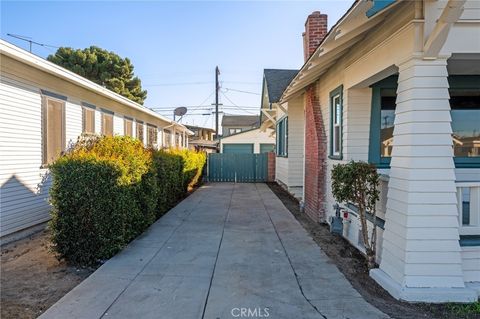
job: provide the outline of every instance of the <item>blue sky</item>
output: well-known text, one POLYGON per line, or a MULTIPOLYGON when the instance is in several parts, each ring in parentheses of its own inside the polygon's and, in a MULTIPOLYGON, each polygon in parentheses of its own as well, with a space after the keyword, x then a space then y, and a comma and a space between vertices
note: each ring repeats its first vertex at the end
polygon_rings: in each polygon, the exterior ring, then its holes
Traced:
MULTIPOLYGON (((7 33, 29 36, 35 41, 51 45, 83 48, 94 45, 113 51, 121 56, 130 58, 135 67, 135 74, 140 78, 149 95, 144 105, 160 110, 161 114, 170 116, 175 106, 190 106, 190 114, 205 114, 212 112, 204 107, 192 108, 201 104, 208 105, 214 101, 214 69, 216 65, 220 67, 222 87, 221 102, 227 105, 239 105, 243 110, 230 107, 224 113, 237 114, 259 113, 260 95, 241 93, 233 90, 253 92, 259 94, 261 90, 262 72, 264 68, 299 69, 303 63, 302 33, 306 16, 313 11, 318 10, 329 15, 329 27, 333 25, 351 5, 353 1, 345 1, 283 2, 205 2, 117 1, 49 2, 1 1, 1 38, 27 49, 29 44, 7 36, 7 33)), ((183 118, 184 123, 213 127, 213 116, 201 115, 190 115, 183 118)), ((44 58, 56 49, 34 46, 32 52, 44 58)))

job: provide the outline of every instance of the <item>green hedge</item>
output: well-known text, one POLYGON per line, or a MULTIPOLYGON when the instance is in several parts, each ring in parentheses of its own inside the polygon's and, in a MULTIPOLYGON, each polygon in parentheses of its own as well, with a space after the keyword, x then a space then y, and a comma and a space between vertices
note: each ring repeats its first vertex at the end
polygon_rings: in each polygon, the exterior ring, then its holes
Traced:
POLYGON ((49 167, 54 179, 49 193, 52 208, 50 225, 54 247, 59 256, 74 264, 83 265, 92 265, 103 259, 110 258, 130 241, 141 233, 186 194, 188 188, 199 182, 206 155, 186 150, 157 151, 145 149, 140 141, 129 137, 92 137, 80 139, 74 147, 49 167))

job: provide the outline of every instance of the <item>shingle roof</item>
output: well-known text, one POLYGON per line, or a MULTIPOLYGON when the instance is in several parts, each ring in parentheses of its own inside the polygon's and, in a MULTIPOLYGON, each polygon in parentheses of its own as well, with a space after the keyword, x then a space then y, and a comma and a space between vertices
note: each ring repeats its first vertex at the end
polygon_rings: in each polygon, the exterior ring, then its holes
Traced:
POLYGON ((284 91, 293 79, 297 74, 298 70, 273 69, 272 69, 264 69, 264 76, 266 81, 268 94, 270 103, 275 103, 279 101, 284 91))
POLYGON ((258 126, 259 124, 259 116, 253 115, 224 115, 222 119, 222 126, 236 126, 240 127, 253 126, 258 126))

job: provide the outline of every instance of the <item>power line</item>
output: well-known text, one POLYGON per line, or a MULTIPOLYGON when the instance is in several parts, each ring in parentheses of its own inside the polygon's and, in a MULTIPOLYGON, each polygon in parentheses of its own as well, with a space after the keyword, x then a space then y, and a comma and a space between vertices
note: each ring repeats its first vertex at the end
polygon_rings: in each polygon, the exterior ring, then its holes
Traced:
POLYGON ((232 91, 242 93, 249 94, 258 95, 262 95, 259 93, 248 91, 240 90, 229 88, 225 88, 225 93, 229 91, 232 91))
POLYGON ((237 105, 229 98, 228 97, 225 93, 221 92, 224 97, 231 103, 239 109, 251 114, 256 114, 249 111, 246 109, 242 108, 242 107, 237 105))
POLYGON ((212 84, 212 82, 210 81, 206 82, 185 82, 169 83, 165 83, 149 84, 145 84, 142 86, 149 87, 170 86, 186 86, 197 85, 201 85, 212 84))

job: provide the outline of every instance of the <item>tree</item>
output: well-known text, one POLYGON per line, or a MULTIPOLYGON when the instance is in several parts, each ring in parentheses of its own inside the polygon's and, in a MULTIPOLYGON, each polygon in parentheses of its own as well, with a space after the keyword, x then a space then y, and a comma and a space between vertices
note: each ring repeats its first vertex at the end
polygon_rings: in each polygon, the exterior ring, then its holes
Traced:
POLYGON ((48 60, 88 79, 138 103, 142 105, 147 95, 147 90, 142 90, 141 84, 141 80, 133 74, 134 67, 128 58, 123 59, 115 53, 93 46, 82 50, 63 47, 59 48, 56 53, 47 57, 48 60))
POLYGON ((371 269, 375 267, 376 245, 376 203, 379 198, 379 192, 378 188, 379 182, 379 176, 374 165, 359 161, 359 162, 352 161, 346 164, 340 164, 334 165, 332 172, 332 191, 333 195, 338 202, 349 202, 354 204, 358 209, 361 224, 362 236, 367 256, 368 268, 371 269), (372 228, 371 237, 369 238, 367 223, 367 212, 372 215, 374 227, 372 228))

